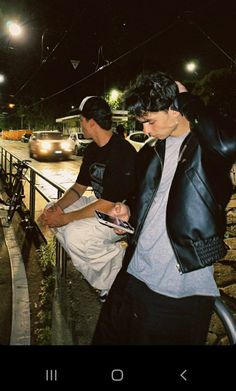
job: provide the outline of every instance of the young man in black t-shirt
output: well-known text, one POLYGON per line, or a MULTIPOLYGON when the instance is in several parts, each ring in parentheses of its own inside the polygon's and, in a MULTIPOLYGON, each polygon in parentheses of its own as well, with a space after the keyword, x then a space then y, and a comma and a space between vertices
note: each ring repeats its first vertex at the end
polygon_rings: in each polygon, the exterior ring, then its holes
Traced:
POLYGON ((128 142, 111 131, 112 115, 110 107, 105 100, 100 97, 93 96, 84 98, 79 109, 81 116, 81 125, 85 137, 94 139, 86 149, 81 167, 75 184, 69 189, 64 194, 57 202, 45 210, 40 218, 42 222, 55 230, 55 235, 70 256, 75 266, 84 276, 93 287, 102 291, 109 290, 121 266, 125 249, 119 243, 120 237, 110 228, 100 224, 94 216, 95 209, 106 213, 113 207, 116 202, 121 202, 128 198, 134 190, 135 182, 135 167, 136 151, 128 142), (90 197, 82 196, 89 185, 92 187, 95 195, 90 197))

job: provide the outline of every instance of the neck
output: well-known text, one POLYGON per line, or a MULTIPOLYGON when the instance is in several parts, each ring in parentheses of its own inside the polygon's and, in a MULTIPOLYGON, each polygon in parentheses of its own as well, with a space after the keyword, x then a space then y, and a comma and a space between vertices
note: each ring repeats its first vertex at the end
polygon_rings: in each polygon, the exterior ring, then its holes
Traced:
POLYGON ((94 142, 100 147, 102 147, 106 145, 110 140, 113 134, 111 130, 104 130, 100 128, 98 130, 93 138, 94 142))
POLYGON ((184 117, 182 117, 176 125, 172 132, 171 136, 176 137, 180 136, 186 133, 190 130, 190 124, 188 120, 184 117))

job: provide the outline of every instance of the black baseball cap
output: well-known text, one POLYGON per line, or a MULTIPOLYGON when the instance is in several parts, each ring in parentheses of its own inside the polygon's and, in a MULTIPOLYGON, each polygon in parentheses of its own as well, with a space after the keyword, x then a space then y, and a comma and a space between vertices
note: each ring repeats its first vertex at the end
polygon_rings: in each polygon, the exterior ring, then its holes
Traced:
POLYGON ((102 115, 102 116, 107 118, 107 119, 112 117, 112 114, 111 109, 109 105, 102 97, 98 96, 87 96, 82 100, 78 109, 79 113, 83 116, 88 119, 93 118, 96 122, 96 119, 102 115))

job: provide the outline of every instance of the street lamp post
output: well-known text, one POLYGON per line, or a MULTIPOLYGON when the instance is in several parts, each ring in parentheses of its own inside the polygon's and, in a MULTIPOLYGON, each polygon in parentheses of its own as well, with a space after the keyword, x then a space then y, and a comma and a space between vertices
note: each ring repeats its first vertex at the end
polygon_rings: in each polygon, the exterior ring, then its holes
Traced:
POLYGON ((24 129, 24 120, 25 114, 22 114, 20 115, 21 119, 21 129, 24 129))

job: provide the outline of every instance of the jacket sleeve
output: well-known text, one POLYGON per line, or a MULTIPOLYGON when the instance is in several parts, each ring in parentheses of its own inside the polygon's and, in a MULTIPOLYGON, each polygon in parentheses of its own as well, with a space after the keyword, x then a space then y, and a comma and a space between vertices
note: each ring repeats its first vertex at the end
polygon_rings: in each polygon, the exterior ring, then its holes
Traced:
POLYGON ((188 92, 184 92, 178 94, 174 102, 174 108, 187 118, 190 123, 191 130, 198 139, 200 144, 203 149, 207 149, 220 155, 229 162, 233 164, 236 160, 236 124, 233 119, 220 117, 216 112, 205 106, 200 98, 191 94, 188 92))

